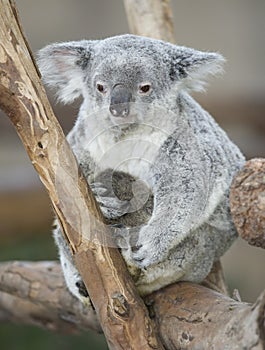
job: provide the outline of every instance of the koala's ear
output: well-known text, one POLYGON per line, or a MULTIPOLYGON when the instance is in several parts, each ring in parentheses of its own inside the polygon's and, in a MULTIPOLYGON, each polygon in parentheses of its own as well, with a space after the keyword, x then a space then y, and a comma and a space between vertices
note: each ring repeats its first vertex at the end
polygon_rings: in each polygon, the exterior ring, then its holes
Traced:
POLYGON ((207 84, 207 79, 210 75, 214 75, 218 73, 222 72, 222 66, 225 61, 224 57, 218 53, 204 52, 199 51, 184 47, 176 46, 172 53, 171 60, 170 73, 170 77, 172 81, 176 81, 178 85, 189 90, 202 91, 207 84))
POLYGON ((67 103, 72 101, 81 95, 84 82, 85 74, 84 70, 88 68, 91 58, 95 41, 82 40, 82 41, 59 43, 52 44, 45 47, 38 52, 37 60, 44 83, 51 87, 56 89, 57 96, 62 102, 67 103))

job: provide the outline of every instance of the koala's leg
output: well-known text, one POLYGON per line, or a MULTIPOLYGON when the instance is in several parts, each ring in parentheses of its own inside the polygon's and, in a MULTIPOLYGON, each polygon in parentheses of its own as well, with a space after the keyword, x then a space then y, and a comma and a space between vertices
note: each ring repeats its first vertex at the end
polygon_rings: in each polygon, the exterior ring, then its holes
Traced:
POLYGON ((91 303, 89 296, 83 281, 78 271, 75 266, 69 247, 66 243, 58 224, 56 224, 57 226, 53 233, 55 241, 59 251, 60 260, 66 284, 70 292, 82 302, 82 303, 87 305, 91 303))

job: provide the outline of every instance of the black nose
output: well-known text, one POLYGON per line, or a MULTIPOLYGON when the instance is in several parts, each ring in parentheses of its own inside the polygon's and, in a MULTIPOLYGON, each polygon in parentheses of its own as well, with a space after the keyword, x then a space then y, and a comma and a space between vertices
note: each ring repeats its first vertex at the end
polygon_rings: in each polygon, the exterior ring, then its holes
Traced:
POLYGON ((118 104, 110 105, 109 109, 111 113, 114 117, 127 117, 129 114, 129 105, 128 103, 124 103, 122 104, 118 104))
POLYGON ((112 89, 109 109, 111 113, 114 117, 126 117, 129 115, 130 111, 130 103, 132 99, 132 94, 129 88, 123 84, 116 84, 112 89))

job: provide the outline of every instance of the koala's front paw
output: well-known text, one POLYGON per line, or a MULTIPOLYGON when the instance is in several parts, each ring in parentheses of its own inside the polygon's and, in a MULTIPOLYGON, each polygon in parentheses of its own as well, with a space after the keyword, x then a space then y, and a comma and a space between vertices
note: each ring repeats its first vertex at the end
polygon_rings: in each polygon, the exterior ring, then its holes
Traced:
POLYGON ((133 261, 136 266, 141 268, 144 269, 152 265, 154 265, 161 261, 161 257, 155 244, 154 246, 147 244, 138 246, 132 248, 131 251, 131 257, 133 261))
POLYGON ((112 191, 112 193, 106 188, 105 188, 103 184, 98 182, 96 183, 91 184, 91 188, 96 198, 96 199, 99 204, 104 216, 109 219, 111 219, 119 217, 125 214, 129 211, 130 203, 127 201, 123 201, 116 197, 114 193, 112 191))
POLYGON ((109 219, 113 219, 119 217, 129 212, 129 205, 126 201, 122 201, 115 197, 109 197, 100 196, 98 199, 99 204, 104 216, 108 218, 109 219))
POLYGON ((116 244, 119 249, 128 249, 130 246, 130 240, 129 231, 127 227, 122 224, 114 224, 110 225, 112 231, 112 235, 116 244))
POLYGON ((155 265, 164 260, 168 254, 167 247, 163 247, 160 237, 154 237, 151 239, 145 234, 144 236, 141 231, 136 245, 131 247, 129 254, 134 265, 142 269, 145 269, 152 265, 155 265))

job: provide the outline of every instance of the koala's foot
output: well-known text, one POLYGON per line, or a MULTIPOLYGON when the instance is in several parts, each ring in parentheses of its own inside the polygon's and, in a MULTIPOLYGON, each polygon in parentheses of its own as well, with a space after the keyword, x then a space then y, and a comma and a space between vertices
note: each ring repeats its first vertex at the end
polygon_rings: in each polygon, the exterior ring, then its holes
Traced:
POLYGON ((76 283, 72 284, 72 279, 70 283, 70 281, 66 281, 67 286, 70 292, 77 298, 85 305, 90 306, 94 309, 94 307, 89 297, 87 290, 83 281, 80 277, 75 276, 76 283))
POLYGON ((80 280, 76 282, 76 286, 78 289, 79 297, 78 297, 81 302, 86 305, 90 305, 91 306, 93 310, 95 310, 94 306, 90 298, 85 285, 82 279, 80 279, 80 280))
POLYGON ((70 292, 84 304, 93 306, 91 302, 86 288, 82 279, 73 262, 68 257, 68 256, 61 252, 60 257, 63 272, 66 284, 70 292))
POLYGON ((84 282, 81 280, 80 280, 76 282, 76 286, 78 289, 80 295, 86 298, 90 296, 89 295, 85 286, 84 282))

